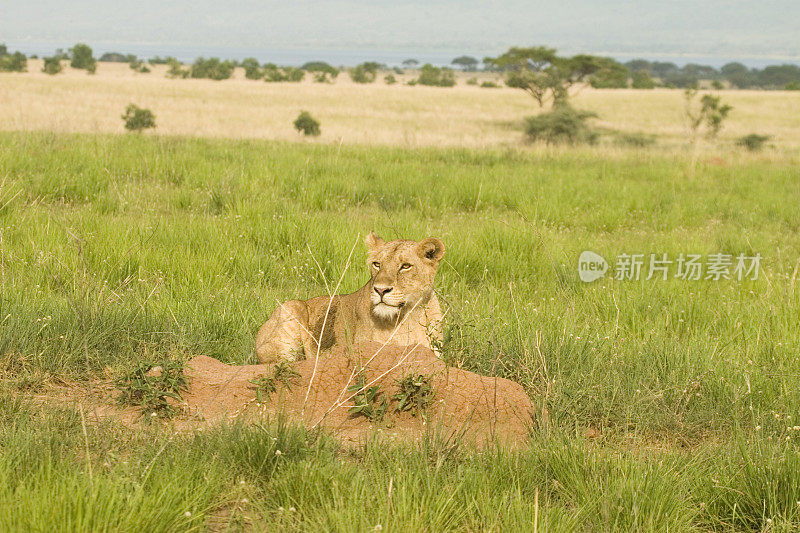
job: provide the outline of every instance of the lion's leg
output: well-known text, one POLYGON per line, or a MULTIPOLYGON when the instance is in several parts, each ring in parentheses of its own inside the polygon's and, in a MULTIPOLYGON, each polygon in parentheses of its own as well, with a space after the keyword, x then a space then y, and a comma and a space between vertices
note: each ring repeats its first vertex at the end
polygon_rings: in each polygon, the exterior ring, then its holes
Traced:
POLYGON ((308 311, 305 302, 293 300, 281 304, 261 327, 256 338, 256 355, 260 363, 270 363, 282 360, 292 361, 303 358, 304 350, 304 339, 307 335, 308 327, 308 311))

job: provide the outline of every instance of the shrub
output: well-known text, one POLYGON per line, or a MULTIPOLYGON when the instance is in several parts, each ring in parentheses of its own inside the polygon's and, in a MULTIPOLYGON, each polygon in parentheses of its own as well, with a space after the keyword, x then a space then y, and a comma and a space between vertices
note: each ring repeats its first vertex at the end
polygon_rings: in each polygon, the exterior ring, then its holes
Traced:
POLYGON ((43 65, 42 72, 51 75, 59 74, 62 70, 62 66, 60 60, 57 56, 52 57, 47 57, 43 58, 43 65))
POLYGON ((467 85, 478 86, 479 84, 478 79, 475 77, 471 77, 473 78, 469 78, 466 82, 467 85))
POLYGON ((122 118, 125 122, 125 128, 130 131, 140 132, 145 129, 151 128, 155 128, 155 118, 153 113, 148 109, 140 108, 134 104, 129 104, 126 108, 125 112, 122 116, 122 118))
POLYGON ((267 82, 299 82, 303 80, 305 76, 305 71, 299 68, 293 67, 288 67, 280 68, 276 65, 272 63, 264 64, 264 80, 267 82))
POLYGON ((181 62, 174 58, 168 58, 167 63, 169 67, 166 74, 166 77, 171 78, 180 78, 184 79, 189 77, 190 71, 184 68, 181 62))
POLYGON ((500 87, 497 83, 490 81, 485 81, 480 84, 481 89, 482 88, 500 88, 500 87))
POLYGON ((219 80, 227 79, 231 77, 235 67, 235 63, 228 60, 222 61, 218 58, 213 58, 205 59, 201 56, 191 66, 189 75, 191 78, 219 80))
POLYGON ((69 50, 70 56, 70 67, 78 69, 85 69, 89 73, 94 73, 96 70, 96 60, 93 56, 92 48, 83 43, 79 43, 69 50))
POLYGON ((766 142, 771 139, 772 136, 768 135, 762 135, 754 133, 741 137, 737 140, 737 145, 745 147, 748 151, 756 152, 762 150, 766 142))
POLYGON ((302 132, 305 136, 317 136, 321 133, 319 121, 315 119, 306 111, 301 111, 297 118, 293 123, 298 132, 302 132))
POLYGON ((378 63, 372 62, 365 62, 349 70, 349 74, 352 80, 357 83, 370 83, 374 82, 377 76, 377 72, 380 66, 378 63))
POLYGON ((19 51, 12 54, 7 54, 0 55, 0 71, 9 72, 27 72, 27 56, 19 51))
POLYGON ((245 58, 241 63, 241 67, 243 67, 245 71, 245 76, 247 79, 256 80, 260 79, 264 76, 264 72, 261 68, 258 62, 255 58, 245 58))
POLYGON ((140 73, 149 73, 150 71, 149 67, 145 63, 135 58, 129 62, 129 67, 134 71, 140 73))
POLYGON ((438 68, 430 64, 426 64, 421 67, 419 76, 416 81, 417 84, 429 86, 450 87, 454 86, 456 83, 453 71, 447 68, 438 68))
POLYGON ((595 143, 598 135, 588 124, 588 120, 597 116, 595 113, 582 110, 577 110, 566 104, 560 104, 552 110, 526 119, 525 133, 531 141, 544 141, 548 144, 562 144, 595 143))
POLYGON ((339 73, 339 70, 333 67, 327 63, 322 61, 312 61, 304 64, 301 68, 302 70, 310 72, 313 76, 315 82, 322 83, 331 83, 335 80, 339 73))
POLYGON ((653 89, 655 86, 655 82, 651 76, 650 73, 645 70, 638 70, 632 73, 632 88, 639 89, 653 89))
POLYGON ((784 90, 800 91, 800 82, 796 81, 792 81, 784 85, 784 90))
POLYGON ((708 94, 702 95, 696 103, 698 92, 696 85, 685 90, 686 114, 692 134, 692 141, 694 142, 703 129, 707 138, 712 139, 716 138, 725 120, 733 107, 726 104, 722 104, 721 97, 708 94))
POLYGON ((397 83, 397 81, 396 77, 392 74, 389 74, 384 77, 385 84, 391 85, 397 83))

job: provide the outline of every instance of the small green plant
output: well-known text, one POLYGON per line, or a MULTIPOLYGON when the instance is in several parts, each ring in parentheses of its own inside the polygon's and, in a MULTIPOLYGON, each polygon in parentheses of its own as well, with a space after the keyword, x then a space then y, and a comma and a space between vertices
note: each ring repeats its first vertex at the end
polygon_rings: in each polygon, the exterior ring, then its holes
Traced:
POLYGON ((482 88, 501 88, 499 87, 501 86, 494 82, 490 81, 485 81, 480 84, 481 89, 482 88))
POLYGON ((748 151, 756 152, 762 150, 766 142, 770 140, 773 137, 769 135, 762 135, 754 133, 741 137, 737 140, 737 145, 745 147, 748 151))
POLYGON ((397 402, 396 411, 400 412, 411 411, 414 416, 421 414, 423 418, 427 419, 426 411, 432 402, 435 395, 435 391, 433 387, 433 377, 429 375, 418 375, 408 374, 400 380, 396 380, 399 387, 399 392, 392 396, 392 400, 397 402))
POLYGON ((388 408, 388 401, 385 395, 383 395, 378 385, 374 385, 370 387, 365 387, 365 379, 363 375, 359 375, 357 382, 346 389, 351 393, 356 393, 352 398, 355 405, 349 409, 349 413, 355 416, 363 416, 374 422, 378 422, 382 421, 388 408))
POLYGON ((793 82, 786 83, 783 88, 784 90, 799 91, 800 91, 800 82, 796 81, 791 81, 793 82))
POLYGON ((389 74, 384 77, 384 82, 388 85, 392 85, 398 82, 396 78, 393 74, 389 74))
POLYGON ((574 144, 585 143, 592 144, 596 141, 598 134, 588 125, 588 120, 597 116, 595 113, 582 110, 577 110, 566 104, 559 104, 552 110, 526 119, 525 133, 531 141, 544 141, 548 144, 574 144))
POLYGON ((148 109, 140 108, 134 104, 130 103, 126 108, 125 113, 121 116, 125 123, 125 128, 130 131, 140 132, 145 129, 156 127, 154 114, 148 109))
POLYGON ((472 77, 468 79, 467 79, 466 83, 467 85, 478 86, 479 84, 477 77, 472 77))
POLYGON ((290 390, 295 383, 300 379, 300 374, 296 372, 288 361, 282 361, 274 366, 273 373, 271 377, 262 376, 248 381, 254 385, 254 389, 256 393, 256 398, 258 402, 263 402, 267 398, 277 391, 277 384, 280 383, 286 388, 290 390))
POLYGON ((300 132, 307 136, 317 136, 321 133, 319 120, 318 121, 311 116, 309 112, 305 111, 301 111, 297 118, 293 123, 298 132, 300 132))
POLYGON ((118 402, 123 405, 141 406, 143 413, 155 413, 163 417, 170 417, 179 412, 169 400, 181 401, 181 392, 187 390, 187 379, 184 373, 184 367, 182 362, 171 359, 165 359, 158 362, 145 361, 140 363, 130 372, 116 379, 115 386, 120 392, 118 402))

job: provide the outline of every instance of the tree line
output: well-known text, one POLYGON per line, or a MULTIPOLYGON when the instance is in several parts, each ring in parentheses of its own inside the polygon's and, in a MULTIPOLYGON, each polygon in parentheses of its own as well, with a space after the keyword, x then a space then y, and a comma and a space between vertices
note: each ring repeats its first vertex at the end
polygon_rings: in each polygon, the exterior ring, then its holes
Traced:
MULTIPOLYGON (((473 72, 480 70, 505 75, 507 86, 520 88, 548 86, 547 92, 537 97, 535 88, 531 94, 538 100, 546 98, 558 99, 559 92, 576 83, 587 83, 596 88, 688 88, 708 80, 715 89, 730 88, 800 90, 800 66, 792 64, 771 65, 761 69, 748 67, 740 62, 730 62, 717 69, 709 65, 690 63, 680 67, 674 63, 636 59, 622 63, 612 58, 582 54, 570 57, 560 56, 554 48, 538 47, 513 47, 503 54, 481 60, 465 55, 454 58, 450 64, 464 71, 473 72), (532 84, 533 77, 540 78, 532 84)), ((135 72, 150 73, 149 65, 168 65, 167 76, 173 78, 202 78, 220 80, 231 78, 236 67, 244 68, 246 78, 271 82, 300 82, 308 74, 318 83, 331 83, 345 70, 355 83, 371 83, 377 80, 380 71, 389 71, 383 78, 387 84, 397 83, 396 74, 403 74, 403 70, 376 62, 365 62, 351 68, 335 67, 323 61, 311 61, 299 67, 279 66, 273 63, 262 64, 253 57, 241 61, 199 57, 188 66, 173 57, 154 56, 145 62, 132 54, 108 52, 95 59, 91 47, 81 42, 66 52, 59 48, 53 56, 44 57, 43 72, 56 74, 62 71, 62 61, 68 61, 71 67, 95 73, 97 62, 127 62, 135 72)), ((450 87, 456 84, 453 69, 426 64, 420 66, 416 59, 406 59, 401 66, 418 71, 418 77, 409 81, 409 85, 425 85, 450 87)), ((23 72, 27 70, 27 56, 19 51, 10 53, 5 45, 0 44, 0 71, 23 72)))

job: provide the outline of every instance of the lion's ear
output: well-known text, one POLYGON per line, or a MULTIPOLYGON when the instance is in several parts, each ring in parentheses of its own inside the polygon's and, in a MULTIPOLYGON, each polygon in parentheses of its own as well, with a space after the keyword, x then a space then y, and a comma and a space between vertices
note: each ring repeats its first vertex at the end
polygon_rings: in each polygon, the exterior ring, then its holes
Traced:
POLYGON ((385 243, 385 241, 374 233, 375 232, 370 231, 370 232, 365 239, 365 242, 370 251, 376 250, 378 248, 382 247, 385 243))
POLYGON ((441 260, 444 254, 445 250, 444 244, 439 238, 429 237, 419 243, 418 252, 421 258, 437 263, 441 260))

